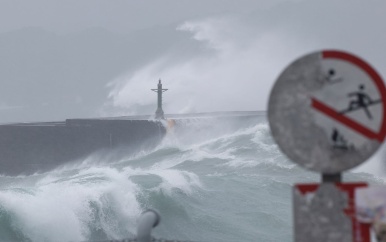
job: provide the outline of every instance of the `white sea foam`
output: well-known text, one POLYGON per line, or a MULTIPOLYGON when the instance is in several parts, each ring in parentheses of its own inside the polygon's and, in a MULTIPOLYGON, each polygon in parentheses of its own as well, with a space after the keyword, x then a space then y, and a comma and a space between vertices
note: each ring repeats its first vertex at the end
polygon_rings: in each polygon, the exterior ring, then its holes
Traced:
POLYGON ((152 170, 147 173, 152 174, 159 176, 162 180, 162 183, 154 190, 160 190, 171 196, 173 191, 180 191, 186 194, 191 195, 195 188, 204 188, 200 181, 197 175, 191 172, 175 170, 170 169, 168 170, 152 170))
POLYGON ((16 184, 13 188, 4 189, 0 191, 0 206, 11 215, 15 224, 15 229, 19 231, 27 238, 33 241, 79 241, 86 240, 91 233, 90 227, 97 225, 111 238, 118 238, 134 233, 134 223, 141 210, 136 197, 138 188, 124 176, 115 170, 106 168, 92 168, 69 177, 57 177, 49 175, 31 186, 19 188, 16 184))
POLYGON ((139 168, 133 169, 129 167, 124 168, 123 172, 130 179, 131 176, 145 176, 154 175, 160 178, 163 181, 156 187, 150 190, 157 191, 161 191, 171 196, 173 191, 178 191, 182 192, 186 194, 190 194, 196 189, 203 189, 204 187, 199 178, 198 175, 191 172, 175 169, 162 167, 155 164, 154 166, 145 168, 139 168))
MULTIPOLYGON (((205 237, 214 241, 224 235, 223 241, 234 241, 234 234, 241 238, 239 241, 248 241, 258 233, 253 229, 249 230, 251 220, 269 235, 271 226, 282 226, 284 232, 278 236, 278 241, 289 241, 291 232, 290 203, 290 185, 296 182, 319 181, 319 176, 299 168, 280 152, 270 136, 268 126, 265 122, 244 126, 216 124, 218 129, 212 135, 199 130, 203 122, 206 129, 209 121, 195 120, 193 128, 186 133, 175 133, 153 150, 130 154, 124 159, 107 162, 104 156, 90 156, 86 160, 42 174, 14 177, 0 176, 0 221, 7 227, 1 227, 12 239, 17 235, 18 240, 37 241, 79 241, 129 238, 134 236, 138 216, 150 203, 159 211, 164 219, 157 231, 161 231, 161 237, 176 238, 175 233, 181 236, 188 235, 193 237, 180 237, 189 240, 205 241, 205 237), (267 225, 266 217, 282 219, 271 219, 267 225), (173 204, 171 209, 165 202, 173 204), (245 211, 257 211, 252 213, 245 211)), ((374 177, 361 171, 353 179, 361 178, 373 181, 374 177)))

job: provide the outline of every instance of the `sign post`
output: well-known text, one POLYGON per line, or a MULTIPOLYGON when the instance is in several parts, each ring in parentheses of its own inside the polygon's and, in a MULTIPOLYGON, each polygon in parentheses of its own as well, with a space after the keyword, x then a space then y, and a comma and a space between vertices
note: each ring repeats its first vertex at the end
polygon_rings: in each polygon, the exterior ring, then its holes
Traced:
POLYGON ((284 153, 293 161, 304 168, 321 173, 322 177, 322 184, 299 184, 294 187, 295 235, 295 241, 352 242, 369 242, 368 226, 359 224, 355 217, 355 202, 354 189, 368 185, 364 183, 341 183, 341 172, 352 168, 366 161, 379 148, 386 136, 386 89, 383 81, 379 74, 368 64, 360 58, 349 53, 333 50, 326 50, 309 54, 296 60, 287 67, 278 78, 271 92, 268 107, 268 117, 272 134, 274 139, 284 153))

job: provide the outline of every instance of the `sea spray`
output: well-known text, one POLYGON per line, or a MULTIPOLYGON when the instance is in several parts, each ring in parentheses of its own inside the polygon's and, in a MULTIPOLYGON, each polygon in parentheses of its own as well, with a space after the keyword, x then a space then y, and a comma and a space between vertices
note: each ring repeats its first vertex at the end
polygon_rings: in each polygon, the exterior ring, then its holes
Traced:
MULTIPOLYGON (((169 133, 160 145, 154 149, 126 155, 118 160, 104 161, 102 157, 89 157, 87 162, 83 161, 46 173, 15 177, 0 176, 0 227, 1 241, 81 241, 131 238, 135 236, 137 220, 141 212, 148 208, 153 208, 159 211, 162 223, 154 230, 154 237, 194 241, 273 241, 292 242, 292 184, 302 182, 317 182, 321 179, 317 174, 303 170, 287 159, 278 149, 272 139, 264 115, 247 121, 243 120, 228 121, 215 118, 184 120, 176 120, 176 129, 169 133)), ((366 181, 373 183, 383 183, 376 176, 360 171, 345 175, 345 180, 366 181)))

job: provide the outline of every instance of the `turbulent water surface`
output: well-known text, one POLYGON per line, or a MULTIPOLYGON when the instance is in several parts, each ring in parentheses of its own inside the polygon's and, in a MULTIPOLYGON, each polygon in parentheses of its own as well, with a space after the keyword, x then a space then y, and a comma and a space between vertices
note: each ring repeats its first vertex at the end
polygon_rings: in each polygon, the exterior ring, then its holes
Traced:
MULTIPOLYGON (((135 236, 137 218, 146 208, 154 208, 161 213, 161 224, 154 230, 153 237, 194 241, 230 241, 234 242, 251 241, 292 241, 292 215, 291 188, 294 183, 303 182, 315 182, 319 180, 319 175, 305 171, 288 160, 280 152, 270 136, 268 125, 264 116, 256 118, 230 121, 206 118, 177 121, 175 129, 170 131, 161 144, 155 150, 126 155, 125 159, 106 162, 93 155, 77 165, 61 168, 47 173, 28 176, 10 177, 4 176, 0 177, 0 241, 82 241, 131 238, 135 236)), ((376 177, 365 173, 358 173, 345 176, 350 180, 361 180, 377 182, 376 177)))

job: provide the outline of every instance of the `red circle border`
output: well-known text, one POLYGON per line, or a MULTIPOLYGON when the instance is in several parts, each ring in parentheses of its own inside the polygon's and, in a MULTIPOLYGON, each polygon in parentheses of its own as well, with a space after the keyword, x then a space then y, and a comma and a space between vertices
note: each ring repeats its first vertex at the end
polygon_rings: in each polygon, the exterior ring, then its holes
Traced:
POLYGON ((386 106, 384 102, 386 101, 386 88, 383 80, 379 74, 367 63, 363 60, 356 56, 345 52, 333 50, 326 50, 322 52, 322 59, 340 59, 351 63, 357 66, 362 69, 366 73, 367 73, 374 82, 380 92, 383 106, 383 112, 382 123, 381 128, 378 134, 377 140, 383 142, 386 136, 386 121, 385 117, 386 113, 386 106))

